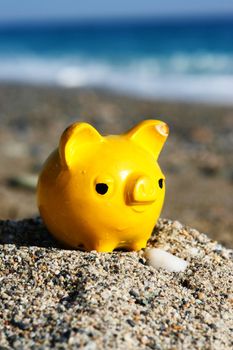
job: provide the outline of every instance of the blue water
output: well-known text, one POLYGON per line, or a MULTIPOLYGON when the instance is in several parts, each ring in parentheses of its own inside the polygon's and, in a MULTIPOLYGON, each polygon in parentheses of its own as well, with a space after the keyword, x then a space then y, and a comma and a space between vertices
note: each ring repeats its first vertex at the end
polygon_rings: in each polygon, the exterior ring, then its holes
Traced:
POLYGON ((0 80, 36 84, 47 84, 60 85, 66 87, 101 87, 126 93, 158 99, 186 100, 233 104, 233 18, 208 20, 204 19, 163 21, 152 19, 146 20, 74 23, 49 23, 0 26, 0 80))

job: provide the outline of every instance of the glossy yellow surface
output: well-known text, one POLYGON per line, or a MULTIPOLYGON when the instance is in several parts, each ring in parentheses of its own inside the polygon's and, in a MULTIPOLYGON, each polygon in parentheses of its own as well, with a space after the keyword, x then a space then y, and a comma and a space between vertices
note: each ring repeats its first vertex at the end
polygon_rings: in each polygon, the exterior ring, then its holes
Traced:
POLYGON ((157 120, 147 120, 140 123, 125 134, 117 135, 102 136, 90 125, 86 123, 76 123, 67 128, 61 136, 59 147, 49 157, 45 163, 39 178, 37 191, 38 207, 43 220, 49 231, 59 240, 68 246, 76 248, 82 246, 87 250, 96 250, 100 252, 110 252, 117 248, 123 247, 130 250, 138 250, 145 247, 162 209, 165 192, 165 178, 157 162, 158 157, 168 135, 168 128, 166 124, 157 120))

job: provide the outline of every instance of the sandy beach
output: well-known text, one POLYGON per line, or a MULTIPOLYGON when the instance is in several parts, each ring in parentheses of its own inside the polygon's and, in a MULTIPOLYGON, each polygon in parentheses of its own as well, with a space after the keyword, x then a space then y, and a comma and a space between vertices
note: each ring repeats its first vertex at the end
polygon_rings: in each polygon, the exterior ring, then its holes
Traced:
POLYGON ((149 118, 160 119, 168 123, 170 130, 170 135, 159 161, 160 165, 166 176, 167 192, 162 217, 180 221, 205 233, 210 237, 224 244, 229 247, 233 247, 233 175, 232 160, 233 138, 233 107, 213 106, 173 102, 159 102, 130 97, 99 90, 77 89, 66 89, 51 87, 42 87, 1 84, 0 89, 0 194, 1 198, 0 207, 0 219, 16 219, 38 215, 35 199, 35 179, 43 163, 52 150, 57 146, 60 135, 66 126, 76 121, 85 121, 91 123, 102 133, 117 133, 124 132, 141 120, 149 118))
POLYGON ((0 222, 0 291, 0 337, 1 349, 87 349, 150 349, 161 350, 168 349, 187 350, 191 349, 228 350, 232 349, 232 326, 233 322, 232 307, 233 300, 232 279, 232 250, 226 249, 197 230, 184 226, 179 221, 160 220, 147 246, 163 249, 188 262, 188 266, 184 272, 170 272, 147 265, 142 251, 136 252, 118 252, 108 253, 86 252, 62 249, 51 238, 39 218, 15 222, 10 220, 0 222))

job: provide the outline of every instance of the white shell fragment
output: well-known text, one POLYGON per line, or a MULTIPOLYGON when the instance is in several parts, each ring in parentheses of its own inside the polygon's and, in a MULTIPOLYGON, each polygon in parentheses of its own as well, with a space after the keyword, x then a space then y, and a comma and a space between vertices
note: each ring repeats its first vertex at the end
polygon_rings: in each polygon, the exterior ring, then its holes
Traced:
POLYGON ((157 248, 148 248, 145 250, 144 257, 146 258, 148 265, 149 265, 157 269, 161 268, 166 270, 170 272, 183 272, 189 264, 184 260, 173 255, 161 249, 157 248))

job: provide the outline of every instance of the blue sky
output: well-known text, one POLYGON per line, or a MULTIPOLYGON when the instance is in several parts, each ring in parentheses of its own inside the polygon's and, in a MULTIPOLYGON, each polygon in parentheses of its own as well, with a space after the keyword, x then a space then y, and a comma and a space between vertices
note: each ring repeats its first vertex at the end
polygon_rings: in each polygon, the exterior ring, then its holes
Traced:
POLYGON ((233 14, 233 0, 150 0, 0 0, 0 22, 40 19, 68 19, 75 18, 79 19, 92 18, 121 17, 156 16, 170 16, 193 15, 200 15, 233 14))

